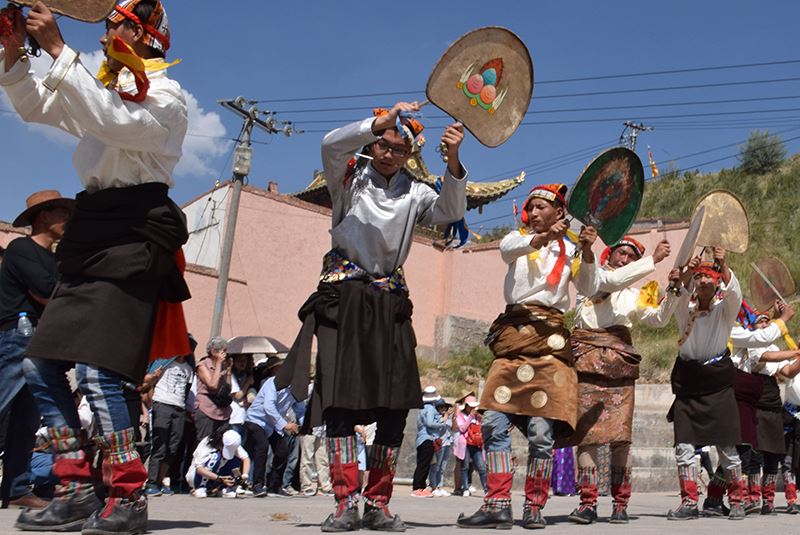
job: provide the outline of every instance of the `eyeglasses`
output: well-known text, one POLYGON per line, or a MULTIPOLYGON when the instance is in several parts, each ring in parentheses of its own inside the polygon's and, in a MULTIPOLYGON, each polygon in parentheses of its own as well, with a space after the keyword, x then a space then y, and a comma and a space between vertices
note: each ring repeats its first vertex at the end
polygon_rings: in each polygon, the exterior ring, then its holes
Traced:
POLYGON ((401 157, 405 157, 410 156, 411 150, 405 147, 401 147, 390 144, 381 138, 376 143, 379 149, 384 153, 389 152, 394 156, 401 157))

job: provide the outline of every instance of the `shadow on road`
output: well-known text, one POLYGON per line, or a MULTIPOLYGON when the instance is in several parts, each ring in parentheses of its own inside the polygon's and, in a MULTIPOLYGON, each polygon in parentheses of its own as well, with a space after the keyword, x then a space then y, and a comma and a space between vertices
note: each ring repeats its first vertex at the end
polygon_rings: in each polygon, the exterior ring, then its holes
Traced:
POLYGON ((189 520, 164 520, 150 519, 148 522, 148 531, 152 532, 171 529, 188 529, 207 528, 213 526, 213 523, 189 520))

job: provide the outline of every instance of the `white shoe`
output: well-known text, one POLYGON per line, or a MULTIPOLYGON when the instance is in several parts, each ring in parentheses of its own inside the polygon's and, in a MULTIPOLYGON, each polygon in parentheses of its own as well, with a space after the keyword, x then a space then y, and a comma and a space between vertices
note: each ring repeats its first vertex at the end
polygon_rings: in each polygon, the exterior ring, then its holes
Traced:
POLYGON ((439 488, 438 491, 440 493, 439 496, 446 497, 451 496, 451 493, 448 491, 442 488, 439 488))
POLYGON ((222 495, 223 498, 230 498, 234 499, 237 498, 237 492, 235 489, 227 488, 223 490, 222 495))
POLYGON ((240 497, 251 497, 253 496, 253 492, 251 490, 243 488, 242 486, 238 486, 236 489, 236 495, 240 497))
POLYGON ((437 497, 441 497, 442 495, 439 489, 436 489, 432 491, 432 496, 437 497))
POLYGON ((205 498, 207 497, 207 493, 206 488, 202 487, 194 490, 192 494, 196 498, 205 498))
POLYGON ((473 486, 469 486, 469 490, 470 494, 475 494, 477 491, 477 489, 473 486))
POLYGON ((470 490, 464 490, 463 492, 463 496, 465 497, 469 497, 471 494, 470 490))

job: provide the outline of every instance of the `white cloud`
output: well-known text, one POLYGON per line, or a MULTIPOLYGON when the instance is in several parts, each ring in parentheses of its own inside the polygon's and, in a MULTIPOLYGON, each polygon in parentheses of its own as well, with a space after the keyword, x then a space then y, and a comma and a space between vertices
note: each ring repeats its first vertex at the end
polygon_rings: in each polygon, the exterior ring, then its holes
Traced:
MULTIPOLYGON (((226 130, 218 113, 206 111, 200 106, 196 96, 183 89, 188 108, 188 129, 183 148, 183 155, 175 170, 175 175, 180 176, 194 175, 200 177, 213 177, 219 171, 211 167, 212 162, 226 153, 232 141, 220 138, 226 138, 226 130)), ((77 144, 77 140, 59 129, 45 125, 27 123, 26 127, 32 131, 40 133, 50 140, 62 144, 73 145, 77 144)), ((80 60, 90 73, 97 73, 105 55, 101 49, 87 53, 81 53, 80 60)), ((31 66, 37 77, 44 77, 52 64, 52 60, 47 54, 31 59, 31 66)), ((5 93, 0 91, 0 101, 5 109, 13 109, 5 93)), ((14 116, 22 123, 21 118, 14 116)))
POLYGON ((220 171, 211 167, 212 162, 226 153, 230 146, 231 141, 223 139, 226 135, 226 130, 218 113, 205 111, 199 104, 195 96, 184 89, 184 95, 186 99, 188 108, 188 131, 183 146, 183 155, 175 170, 177 176, 193 175, 200 177, 213 177, 220 171))

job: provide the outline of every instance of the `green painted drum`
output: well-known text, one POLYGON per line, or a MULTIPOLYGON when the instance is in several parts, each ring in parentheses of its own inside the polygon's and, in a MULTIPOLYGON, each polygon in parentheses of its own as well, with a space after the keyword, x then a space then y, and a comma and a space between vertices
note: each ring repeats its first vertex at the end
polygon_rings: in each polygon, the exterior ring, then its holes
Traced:
POLYGON ((574 217, 586 225, 594 226, 605 245, 612 246, 618 243, 628 231, 636 218, 640 208, 644 189, 644 174, 642 162, 635 152, 624 147, 615 147, 599 154, 585 169, 570 193, 567 203, 567 210, 574 217))

